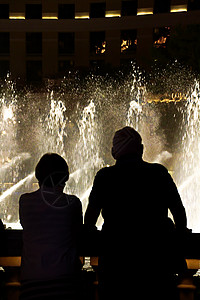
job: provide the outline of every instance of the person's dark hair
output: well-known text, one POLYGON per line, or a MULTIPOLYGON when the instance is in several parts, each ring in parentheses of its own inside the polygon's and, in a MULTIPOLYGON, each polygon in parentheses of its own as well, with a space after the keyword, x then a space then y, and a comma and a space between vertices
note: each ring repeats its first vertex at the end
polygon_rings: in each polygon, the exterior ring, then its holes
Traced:
POLYGON ((65 183, 69 178, 69 172, 67 162, 59 155, 55 153, 47 153, 42 156, 37 165, 35 171, 35 175, 39 182, 40 187, 42 185, 49 187, 59 186, 64 187, 65 183))
POLYGON ((117 160, 124 156, 129 155, 134 155, 140 157, 142 156, 143 152, 143 150, 142 139, 140 135, 134 128, 127 126, 115 132, 115 134, 113 140, 112 154, 115 160, 116 159, 117 160))

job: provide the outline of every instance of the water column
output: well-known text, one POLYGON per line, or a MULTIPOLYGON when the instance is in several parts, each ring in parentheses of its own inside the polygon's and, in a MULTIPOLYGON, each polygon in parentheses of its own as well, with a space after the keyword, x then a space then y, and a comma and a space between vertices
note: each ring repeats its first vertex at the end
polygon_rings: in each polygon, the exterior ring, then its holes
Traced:
POLYGON ((149 98, 150 96, 147 91, 147 89, 141 74, 138 70, 134 69, 132 77, 133 77, 129 96, 130 100, 125 125, 132 127, 139 132, 142 137, 144 146, 144 159, 150 162, 158 162, 163 163, 172 155, 166 151, 165 146, 165 136, 157 133, 160 126, 160 121, 161 115, 157 105, 149 98))
POLYGON ((185 205, 188 219, 188 227, 193 229, 193 232, 200 232, 200 130, 200 85, 199 81, 195 80, 193 85, 186 95, 186 100, 181 112, 182 114, 182 124, 183 134, 181 143, 182 145, 182 152, 177 165, 175 172, 179 174, 179 191, 184 204, 185 205))
POLYGON ((129 109, 127 115, 126 125, 129 126, 134 127, 136 131, 140 130, 140 120, 142 117, 142 103, 144 103, 146 94, 146 90, 145 86, 142 86, 141 83, 141 76, 137 81, 137 77, 135 75, 135 71, 133 74, 133 80, 130 92, 130 98, 131 100, 129 109))
POLYGON ((77 125, 79 130, 79 137, 72 154, 73 156, 73 168, 74 172, 71 174, 68 186, 74 185, 75 187, 74 193, 81 199, 83 208, 83 212, 85 212, 87 205, 87 200, 91 190, 94 177, 97 171, 102 167, 103 163, 100 154, 100 146, 99 142, 100 136, 99 132, 98 121, 95 104, 92 99, 87 106, 83 108, 82 112, 80 112, 80 116, 77 121, 77 125))
POLYGON ((1 165, 5 163, 10 161, 15 155, 17 152, 16 128, 17 122, 16 114, 17 104, 17 97, 15 93, 13 84, 9 81, 8 81, 5 88, 0 99, 0 112, 1 116, 0 125, 0 139, 1 143, 0 156, 0 161, 1 165))
POLYGON ((44 145, 42 145, 41 154, 47 152, 54 152, 60 154, 60 155, 66 157, 65 153, 64 140, 67 135, 65 130, 66 126, 68 120, 65 114, 66 110, 66 107, 63 101, 54 99, 54 92, 52 91, 51 90, 49 99, 50 105, 50 110, 43 123, 44 136, 44 145))

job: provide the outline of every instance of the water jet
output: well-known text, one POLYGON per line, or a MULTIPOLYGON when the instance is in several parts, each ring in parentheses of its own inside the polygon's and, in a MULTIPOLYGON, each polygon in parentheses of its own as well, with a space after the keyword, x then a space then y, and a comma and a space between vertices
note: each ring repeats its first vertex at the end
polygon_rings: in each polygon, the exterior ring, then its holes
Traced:
MULTIPOLYGON (((191 81, 186 88, 185 77, 181 80, 180 71, 177 75, 177 82, 174 82, 177 74, 173 73, 173 82, 166 93, 163 86, 163 78, 161 75, 159 91, 163 89, 162 97, 155 90, 155 83, 146 83, 139 70, 135 68, 130 76, 119 81, 92 75, 87 77, 84 85, 80 85, 80 78, 75 78, 69 83, 68 78, 64 78, 60 86, 56 88, 45 88, 41 91, 33 92, 27 88, 23 93, 19 93, 11 81, 5 83, 0 94, 0 140, 1 144, 0 155, 1 172, 6 175, 0 177, 0 216, 5 223, 17 223, 19 218, 18 213, 18 201, 20 194, 37 188, 37 184, 33 174, 35 165, 41 156, 46 152, 56 152, 66 158, 70 167, 71 176, 66 188, 69 193, 74 193, 83 201, 83 210, 85 211, 87 204, 87 200, 95 174, 102 167, 114 163, 110 152, 112 139, 114 131, 126 125, 135 127, 142 135, 145 148, 144 158, 149 161, 162 163, 169 169, 179 189, 188 217, 188 227, 195 232, 200 232, 200 187, 199 183, 200 177, 200 101, 200 87, 197 79, 191 81)), ((168 81, 169 76, 165 75, 168 81)))

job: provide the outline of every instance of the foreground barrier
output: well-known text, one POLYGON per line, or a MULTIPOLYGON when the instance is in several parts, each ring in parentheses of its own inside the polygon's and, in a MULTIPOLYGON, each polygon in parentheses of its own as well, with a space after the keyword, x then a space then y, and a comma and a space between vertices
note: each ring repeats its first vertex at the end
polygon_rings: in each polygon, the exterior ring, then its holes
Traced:
MULTIPOLYGON (((20 276, 21 256, 11 256, 9 257, 0 257, 0 265, 3 269, 5 274, 4 279, 5 295, 7 300, 18 300, 20 291, 20 276)), ((193 283, 192 275, 199 269, 200 265, 200 259, 187 259, 188 271, 182 279, 180 283, 177 288, 179 289, 180 300, 194 300, 194 295, 196 287, 193 283)), ((90 268, 95 270, 98 265, 98 257, 80 257, 83 264, 83 268, 88 269, 90 268)), ((97 300, 98 296, 97 290, 98 286, 98 280, 96 276, 93 276, 93 280, 92 284, 94 293, 93 294, 94 298, 92 299, 97 300)))
MULTIPOLYGON (((0 276, 4 286, 5 293, 6 293, 5 297, 1 295, 3 295, 3 290, 1 290, 0 299, 13 300, 19 300, 20 284, 20 269, 21 263, 22 235, 22 231, 14 230, 6 230, 6 246, 2 254, 0 254, 0 276)), ((186 255, 187 259, 188 270, 182 279, 178 286, 180 298, 180 300, 194 300, 195 291, 196 287, 193 283, 193 276, 200 268, 200 234, 192 234, 186 238, 184 244, 184 251, 186 255)), ((96 272, 98 265, 98 246, 95 246, 94 239, 90 237, 93 242, 91 247, 90 242, 85 242, 84 244, 89 246, 87 248, 81 249, 81 254, 80 258, 83 264, 83 269, 87 273, 91 270, 90 276, 85 277, 90 278, 89 285, 87 280, 86 284, 88 284, 88 290, 92 290, 92 295, 86 299, 96 300, 98 299, 98 295, 97 291, 98 287, 98 272, 96 272)))

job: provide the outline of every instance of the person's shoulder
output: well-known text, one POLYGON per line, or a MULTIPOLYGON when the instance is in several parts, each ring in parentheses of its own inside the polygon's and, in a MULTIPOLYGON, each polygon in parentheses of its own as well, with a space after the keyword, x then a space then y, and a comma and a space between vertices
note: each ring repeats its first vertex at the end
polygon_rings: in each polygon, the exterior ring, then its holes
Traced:
POLYGON ((153 171, 162 173, 163 174, 168 174, 168 171, 166 167, 161 164, 157 163, 154 163, 144 162, 144 166, 147 168, 148 168, 153 171))
POLYGON ((28 200, 32 199, 39 196, 37 195, 41 192, 38 190, 33 192, 27 193, 25 193, 21 195, 19 200, 20 202, 21 203, 28 200))
POLYGON ((102 168, 96 173, 95 178, 95 182, 104 181, 108 179, 106 178, 110 178, 110 175, 111 177, 114 171, 114 166, 107 166, 102 168))
POLYGON ((39 188, 38 190, 31 192, 22 194, 22 195, 19 197, 23 199, 24 198, 31 198, 37 196, 39 196, 37 195, 41 192, 39 188))
POLYGON ((101 176, 109 174, 114 171, 115 166, 110 166, 108 165, 102 168, 97 172, 96 176, 101 176))

